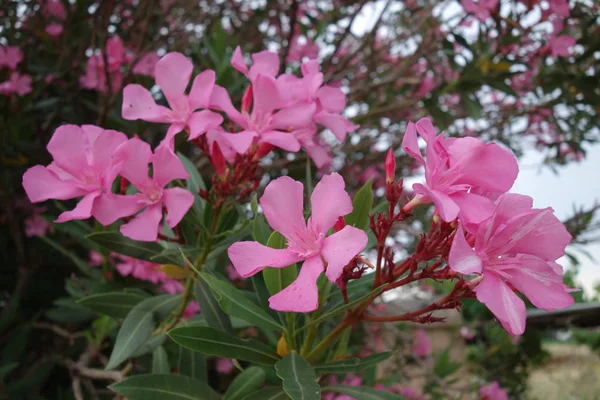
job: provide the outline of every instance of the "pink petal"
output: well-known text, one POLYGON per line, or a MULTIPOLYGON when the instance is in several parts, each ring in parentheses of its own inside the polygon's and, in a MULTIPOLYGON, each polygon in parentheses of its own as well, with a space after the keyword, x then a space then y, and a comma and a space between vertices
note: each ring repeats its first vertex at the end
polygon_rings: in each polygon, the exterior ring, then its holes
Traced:
POLYGON ((475 287, 474 291, 478 300, 487 306, 488 308, 502 324, 505 329, 512 335, 521 335, 525 331, 526 313, 525 304, 510 288, 507 284, 494 274, 490 272, 486 272, 481 282, 475 287))
POLYGON ((258 75, 258 76, 253 84, 253 93, 254 99, 253 113, 259 113, 266 114, 271 113, 276 109, 281 108, 282 103, 282 95, 281 95, 276 81, 271 77, 263 75, 258 75))
POLYGON ((433 202, 436 208, 436 211, 445 222, 453 222, 457 217, 460 210, 459 206, 453 201, 451 197, 440 191, 430 189, 421 184, 415 183, 417 184, 413 184, 413 190, 417 193, 423 193, 433 202))
POLYGON ((120 174, 138 188, 149 181, 148 172, 148 164, 152 156, 152 152, 149 144, 144 142, 137 138, 132 138, 120 146, 115 153, 115 162, 123 162, 120 174))
POLYGON ((295 105, 278 111, 272 118, 271 128, 275 130, 291 131, 295 129, 304 128, 312 122, 313 116, 316 109, 316 103, 299 103, 295 105))
POLYGON ((121 218, 133 215, 140 211, 145 205, 143 202, 139 201, 137 196, 133 195, 119 195, 110 193, 108 194, 104 194, 96 199, 92 212, 93 217, 104 226, 109 225, 121 218))
MULTIPOLYGON (((120 132, 112 130, 104 130, 96 139, 93 143, 92 154, 92 164, 98 171, 107 171, 110 167, 112 163, 112 158, 115 152, 120 145, 127 141, 127 136, 120 132)), ((112 183, 111 179, 110 183, 112 183)))
POLYGON ((458 206, 460 209, 460 218, 469 232, 476 232, 476 225, 488 219, 492 216, 494 209, 494 203, 488 198, 475 194, 464 192, 456 192, 449 196, 458 206))
POLYGON ((221 125, 223 121, 223 117, 219 114, 209 110, 201 110, 203 111, 194 112, 188 119, 187 124, 190 129, 189 139, 191 140, 196 138, 205 133, 208 129, 213 129, 221 125))
POLYGON ((535 257, 520 257, 514 268, 506 269, 502 270, 511 276, 509 280, 512 285, 529 299, 534 306, 547 310, 553 310, 565 308, 570 306, 575 303, 573 297, 564 290, 565 286, 561 275, 557 275, 550 265, 544 261, 535 257))
POLYGON ((133 240, 149 242, 156 241, 158 236, 158 230, 160 222, 162 218, 162 209, 161 204, 155 204, 148 207, 129 222, 121 226, 120 231, 123 235, 133 240))
POLYGON ((166 207, 167 210, 166 221, 169 227, 173 228, 179 223, 194 203, 194 195, 189 191, 185 189, 176 187, 176 188, 165 189, 163 192, 163 203, 166 207))
POLYGON ((301 142, 302 146, 306 151, 309 156, 315 164, 318 169, 331 165, 333 158, 322 145, 312 142, 301 142))
POLYGON ((306 225, 303 214, 303 194, 304 188, 302 183, 294 180, 288 176, 283 176, 274 180, 268 184, 260 200, 260 204, 264 212, 266 219, 271 227, 285 236, 295 238, 297 232, 306 230, 306 225))
POLYGON ((269 304, 272 309, 283 312, 309 312, 313 311, 318 307, 319 301, 317 282, 318 277, 324 271, 324 266, 320 257, 316 256, 306 260, 303 264, 296 280, 283 290, 269 298, 269 304))
POLYGON ((320 103, 324 109, 330 112, 339 114, 343 112, 346 106, 346 98, 343 92, 338 88, 326 85, 320 88, 317 92, 317 97, 320 103))
POLYGON ((430 119, 426 118, 421 118, 415 125, 417 130, 420 136, 427 142, 431 141, 436 138, 436 134, 435 129, 430 119))
POLYGON ((247 152, 250 146, 253 142, 255 137, 257 137, 256 132, 250 131, 244 131, 237 133, 231 133, 223 132, 222 135, 234 151, 239 154, 243 154, 247 152))
POLYGON ((301 147, 299 142, 295 136, 291 133, 278 131, 271 131, 269 132, 261 133, 260 138, 261 142, 269 143, 284 150, 295 152, 299 151, 301 147))
POLYGON ((424 165, 425 163, 420 150, 417 137, 415 123, 409 122, 406 129, 402 142, 402 147, 404 151, 417 161, 420 165, 424 165))
POLYGON ((246 278, 259 272, 267 266, 275 268, 283 268, 293 264, 302 260, 297 254, 286 249, 273 249, 256 242, 246 241, 233 243, 228 249, 228 256, 237 272, 243 277, 246 278))
POLYGON ((311 206, 312 208, 311 225, 318 232, 326 234, 329 229, 333 227, 339 217, 351 213, 353 209, 352 201, 345 189, 345 183, 341 175, 334 173, 324 176, 315 187, 311 196, 311 206))
POLYGON ((22 179, 22 183, 29 200, 33 203, 41 202, 50 199, 66 200, 86 194, 85 190, 79 188, 71 183, 60 180, 52 171, 40 165, 36 165, 25 172, 22 179))
MULTIPOLYGON (((492 218, 489 223, 486 224, 486 229, 488 235, 495 232, 499 226, 505 225, 508 221, 516 216, 526 213, 532 209, 533 205, 533 200, 531 197, 524 195, 512 193, 507 193, 502 195, 498 198, 492 218)), ((483 228, 478 236, 484 233, 483 228)))
POLYGON ((180 122, 175 122, 170 125, 168 129, 164 139, 162 140, 157 148, 167 148, 172 151, 174 151, 175 145, 175 136, 179 133, 185 129, 186 125, 180 122))
POLYGON ((61 168, 75 177, 79 176, 88 169, 88 161, 86 153, 90 150, 89 146, 89 142, 87 137, 79 126, 73 125, 64 125, 57 128, 49 142, 47 148, 53 157, 54 162, 61 168))
POLYGON ((319 60, 309 60, 302 63, 301 68, 302 75, 305 76, 312 74, 315 74, 320 72, 320 65, 318 61, 319 60))
POLYGON ((180 159, 170 150, 164 147, 156 150, 152 158, 153 170, 153 179, 161 188, 165 186, 174 179, 188 179, 189 175, 180 159))
POLYGON ((356 130, 361 126, 352 123, 342 115, 330 113, 322 111, 315 115, 315 121, 330 130, 340 141, 344 141, 347 133, 356 130))
POLYGON ((189 99, 189 105, 191 110, 195 110, 199 108, 207 108, 209 105, 211 95, 215 85, 216 75, 214 71, 210 70, 206 70, 196 76, 194 80, 188 97, 189 99))
POLYGON ((213 109, 225 112, 230 119, 234 122, 241 127, 246 128, 247 124, 245 119, 239 111, 234 107, 228 94, 227 90, 220 86, 215 85, 212 92, 210 100, 210 108, 213 109))
POLYGON ((279 56, 275 53, 265 50, 260 52, 252 54, 253 65, 250 69, 250 80, 256 80, 257 76, 261 75, 269 77, 275 77, 279 70, 279 56))
POLYGON ((156 82, 163 92, 172 108, 181 102, 193 71, 193 66, 190 60, 180 53, 173 52, 167 54, 156 64, 155 71, 156 82))
POLYGON ((170 110, 156 104, 154 99, 149 91, 141 85, 135 84, 129 84, 124 89, 123 94, 122 117, 127 120, 135 120, 139 119, 151 122, 158 122, 165 123, 169 121, 170 110))
POLYGON ((482 271, 482 261, 470 245, 466 242, 462 225, 459 224, 452 243, 449 255, 448 262, 450 268, 456 272, 464 274, 480 274, 482 271))
POLYGON ((60 223, 72 220, 81 220, 89 218, 92 214, 92 210, 94 203, 98 196, 100 196, 101 191, 95 191, 87 194, 81 199, 73 210, 64 212, 59 215, 55 222, 60 223))
POLYGON ((324 239, 321 251, 321 255, 327 263, 326 276, 333 283, 338 279, 342 272, 344 267, 358 254, 364 249, 367 244, 368 240, 367 234, 363 230, 350 226, 345 226, 343 229, 324 239))
POLYGON ((233 54, 231 61, 231 65, 237 70, 245 75, 249 74, 248 73, 248 69, 245 61, 242 54, 240 46, 237 46, 233 54))

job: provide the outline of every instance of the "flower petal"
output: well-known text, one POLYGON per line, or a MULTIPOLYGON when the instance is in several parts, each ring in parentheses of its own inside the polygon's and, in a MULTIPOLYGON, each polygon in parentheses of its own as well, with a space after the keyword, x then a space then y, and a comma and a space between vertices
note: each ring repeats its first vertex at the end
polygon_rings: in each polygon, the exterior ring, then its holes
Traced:
POLYGON ((103 183, 105 188, 109 190, 120 169, 120 165, 116 166, 113 162, 113 156, 118 147, 127 141, 126 135, 120 132, 112 130, 104 130, 96 139, 93 143, 92 154, 92 166, 98 171, 103 171, 104 182, 103 183))
POLYGON ((167 54, 156 64, 155 71, 156 82, 164 94, 172 108, 181 103, 193 71, 193 65, 190 60, 181 53, 172 52, 167 54))
POLYGON ((459 224, 452 243, 449 255, 448 262, 450 268, 456 272, 464 274, 480 274, 482 271, 482 261, 473 249, 467 242, 465 238, 463 229, 461 224, 459 224))
POLYGON ((189 140, 192 140, 207 132, 207 130, 215 128, 221 125, 223 121, 223 117, 219 114, 209 110, 203 110, 201 111, 195 112, 187 119, 187 124, 190 130, 189 140))
POLYGON ((274 78, 259 74, 253 83, 253 96, 254 104, 252 114, 259 113, 264 115, 270 113, 279 108, 281 108, 282 102, 282 97, 280 93, 280 90, 274 78))
POLYGON ((345 266, 358 254, 364 249, 367 244, 368 240, 367 234, 363 230, 350 226, 345 226, 343 229, 326 238, 323 242, 321 253, 322 256, 327 263, 326 276, 333 284, 339 278, 345 266))
POLYGON ((127 120, 135 120, 139 119, 151 122, 158 122, 165 123, 169 121, 169 115, 171 114, 171 110, 156 104, 152 95, 147 89, 140 85, 136 84, 129 84, 124 89, 123 94, 122 117, 127 120))
POLYGON ((88 161, 86 153, 91 150, 89 146, 90 142, 88 137, 79 126, 73 125, 63 125, 56 129, 47 146, 48 150, 51 154, 55 163, 62 169, 66 171, 75 177, 79 177, 83 172, 89 169, 88 161))
POLYGON ((158 230, 160 222, 162 218, 162 209, 161 204, 155 204, 148 207, 129 222, 121 226, 120 231, 124 236, 134 240, 148 242, 156 241, 158 236, 158 230))
POLYGON ((312 122, 313 116, 316 109, 316 103, 299 103, 295 105, 278 111, 272 118, 271 129, 277 130, 290 131, 296 129, 304 128, 312 122))
POLYGON ((436 207, 436 211, 445 222, 453 222, 457 217, 460 210, 459 206, 446 194, 440 191, 432 190, 421 184, 415 183, 417 184, 413 184, 413 190, 417 193, 422 193, 432 201, 436 207))
POLYGON ((225 112, 230 119, 238 125, 243 128, 247 128, 247 123, 245 119, 242 115, 233 105, 226 89, 220 86, 215 85, 212 92, 209 105, 211 109, 213 109, 225 112))
POLYGON ((524 334, 526 318, 526 311, 524 302, 514 293, 506 283, 493 273, 485 272, 482 281, 475 287, 474 291, 478 300, 485 305, 496 317, 502 324, 505 329, 512 335, 519 335, 524 334))
POLYGON ((291 152, 295 152, 299 151, 301 147, 300 143, 296 137, 291 133, 279 131, 268 131, 270 132, 260 133, 260 142, 265 142, 273 145, 280 148, 291 152))
POLYGON ((243 277, 246 278, 255 274, 268 266, 274 268, 283 268, 293 264, 302 260, 297 254, 285 249, 274 249, 263 245, 257 242, 247 241, 233 243, 228 249, 228 256, 237 272, 243 277))
POLYGON ((55 222, 60 223, 72 220, 81 220, 89 218, 92 214, 92 210, 94 203, 97 198, 102 193, 99 191, 95 191, 87 194, 81 199, 73 210, 64 212, 59 215, 55 222))
POLYGON ((165 219, 169 227, 173 228, 179 223, 194 203, 194 195, 189 191, 185 189, 176 187, 164 190, 163 193, 163 204, 166 206, 167 214, 165 219))
POLYGON ((246 75, 248 74, 248 69, 245 61, 242 54, 240 46, 237 46, 233 54, 231 61, 231 65, 238 71, 246 75))
POLYGON ((315 121, 330 130, 335 135, 338 140, 343 141, 345 140, 346 134, 359 128, 361 125, 354 124, 342 115, 321 111, 315 115, 315 121))
POLYGON ((22 180, 22 184, 29 199, 33 203, 41 202, 50 199, 66 200, 86 194, 85 190, 79 188, 71 183, 61 180, 50 170, 40 165, 37 165, 28 169, 24 174, 22 180))
POLYGON ((138 188, 149 181, 148 172, 148 164, 152 156, 152 152, 149 144, 137 138, 133 138, 119 146, 119 147, 115 153, 115 162, 123 162, 120 174, 122 176, 138 188))
POLYGON ((345 181, 337 172, 324 176, 315 187, 311 196, 311 201, 312 215, 310 220, 313 227, 319 232, 326 234, 329 229, 333 227, 339 217, 351 213, 353 209, 352 201, 345 189, 345 181))
POLYGON ((287 176, 283 176, 274 180, 267 185, 263 195, 260 200, 260 204, 267 220, 270 226, 275 230, 287 237, 296 237, 296 232, 306 230, 306 225, 303 214, 303 193, 304 189, 303 184, 287 176))
POLYGON ((251 80, 254 80, 259 75, 270 77, 275 77, 279 71, 279 57, 276 53, 265 50, 260 52, 252 54, 253 65, 250 69, 249 75, 251 80))
POLYGON ((402 147, 404 151, 417 161, 420 165, 424 165, 425 163, 420 150, 417 137, 415 124, 413 122, 409 122, 406 129, 402 142, 402 147))
POLYGON ((252 131, 244 131, 237 133, 230 133, 223 131, 221 134, 222 136, 234 151, 239 154, 243 154, 247 152, 254 139, 254 138, 258 136, 256 132, 252 131))
POLYGON ((158 148, 152 158, 153 170, 153 179, 161 188, 165 186, 174 179, 188 179, 189 175, 180 159, 171 150, 164 148, 158 148))
POLYGON ((109 225, 121 218, 133 215, 140 211, 145 205, 144 203, 139 201, 137 196, 133 195, 128 195, 106 194, 106 193, 97 198, 92 211, 94 218, 104 226, 109 225))
POLYGON ((326 85, 318 89, 317 93, 316 93, 320 103, 324 109, 330 112, 339 114, 343 112, 346 106, 346 98, 343 92, 338 88, 331 86, 326 85))
POLYGON ((210 99, 216 80, 216 73, 212 70, 206 70, 196 76, 194 80, 188 97, 189 99, 189 105, 191 110, 195 110, 199 108, 207 108, 209 105, 210 99))
POLYGON ((457 192, 448 196, 460 207, 460 218, 468 232, 476 232, 477 225, 491 217, 494 210, 494 203, 486 197, 471 193, 463 192, 457 192))
POLYGON ((323 272, 324 266, 321 258, 317 256, 308 259, 304 262, 297 278, 293 283, 278 293, 269 298, 269 304, 272 309, 283 312, 309 312, 313 311, 318 307, 319 301, 317 281, 319 275, 323 272))

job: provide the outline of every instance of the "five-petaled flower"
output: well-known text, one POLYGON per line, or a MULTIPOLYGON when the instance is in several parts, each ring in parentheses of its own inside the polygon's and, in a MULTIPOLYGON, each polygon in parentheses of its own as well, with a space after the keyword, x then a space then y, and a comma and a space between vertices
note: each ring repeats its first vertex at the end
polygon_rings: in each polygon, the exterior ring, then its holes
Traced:
POLYGON ((304 261, 297 279, 290 285, 269 299, 271 309, 287 312, 311 312, 319 306, 317 280, 322 271, 331 282, 335 282, 341 274, 343 269, 367 244, 367 236, 365 232, 352 226, 346 226, 341 230, 329 236, 325 236, 340 217, 349 214, 352 210, 351 199, 344 189, 345 183, 339 174, 334 173, 326 176, 317 184, 311 196, 312 215, 306 223, 303 214, 303 184, 288 177, 280 177, 269 184, 260 200, 260 204, 270 226, 286 238, 288 245, 287 249, 273 249, 256 242, 238 242, 229 247, 228 252, 231 262, 242 277, 250 277, 266 267, 283 268, 300 261, 304 261))

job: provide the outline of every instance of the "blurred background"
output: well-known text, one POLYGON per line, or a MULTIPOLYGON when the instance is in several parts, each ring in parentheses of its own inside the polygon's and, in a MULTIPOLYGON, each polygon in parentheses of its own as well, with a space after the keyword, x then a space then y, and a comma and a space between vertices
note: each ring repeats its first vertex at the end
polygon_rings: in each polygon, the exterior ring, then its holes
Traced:
MULTIPOLYGON (((45 147, 55 128, 63 124, 93 124, 139 136, 155 145, 164 137, 165 126, 121 119, 122 89, 129 82, 152 88, 158 102, 165 102, 153 82, 154 64, 167 52, 180 51, 191 59, 197 71, 215 69, 218 84, 227 88, 236 107, 246 87, 246 78, 231 67, 230 58, 237 45, 247 54, 267 49, 279 53, 281 72, 299 73, 302 60, 318 58, 327 83, 341 88, 347 96, 346 116, 359 126, 342 144, 327 130, 312 145, 324 148, 329 156, 313 164, 315 174, 338 170, 354 192, 371 178, 377 194, 383 196, 383 162, 387 149, 394 148, 398 159, 396 176, 404 177, 407 191, 423 174, 399 148, 407 122, 430 116, 437 128, 453 136, 473 136, 509 147, 519 159, 521 171, 512 191, 533 196, 536 207, 553 207, 575 238, 562 262, 567 283, 583 290, 575 294, 578 304, 561 314, 531 312, 528 333, 519 339, 508 336, 481 304, 466 302, 461 314, 453 313, 445 325, 426 326, 422 331, 407 325, 367 327, 357 335, 372 334, 372 346, 409 349, 395 359, 395 364, 363 378, 416 389, 408 398, 464 398, 462 387, 475 384, 470 375, 487 382, 498 381, 514 399, 600 399, 600 302, 600 252, 597 211, 600 189, 598 177, 600 88, 597 74, 600 61, 600 3, 592 0, 334 1, 302 0, 236 1, 160 0, 64 0, 0 1, 0 380, 0 399, 79 399, 71 386, 71 370, 57 360, 78 357, 77 337, 100 334, 97 316, 71 300, 84 285, 81 271, 89 265, 91 244, 83 237, 92 224, 52 224, 62 207, 59 203, 30 204, 24 194, 20 179, 27 167, 50 162, 45 147), (430 350, 416 357, 412 349, 419 340, 429 343, 430 350)), ((269 155, 262 165, 264 174, 304 177, 307 153, 269 155)), ((413 287, 392 296, 382 309, 407 308, 440 295, 447 289, 433 282, 425 287, 413 287)), ((413 223, 398 230, 398 254, 408 254, 431 216, 426 209, 413 223)), ((182 138, 177 147, 191 159, 210 183, 206 160, 182 138)), ((84 398, 112 398, 100 389, 87 391, 84 398)), ((211 365, 226 384, 228 366, 211 365)))

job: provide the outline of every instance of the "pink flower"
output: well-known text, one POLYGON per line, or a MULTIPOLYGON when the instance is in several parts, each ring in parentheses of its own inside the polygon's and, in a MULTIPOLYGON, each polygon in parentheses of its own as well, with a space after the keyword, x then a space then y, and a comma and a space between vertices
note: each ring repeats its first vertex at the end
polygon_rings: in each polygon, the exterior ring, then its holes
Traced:
POLYGON ((193 64, 182 53, 169 53, 156 63, 155 72, 156 83, 161 89, 171 109, 156 104, 150 91, 138 84, 131 84, 126 86, 123 93, 122 117, 130 121, 140 119, 145 121, 171 124, 161 145, 174 149, 174 136, 185 129, 189 130, 189 140, 194 139, 205 133, 209 129, 219 126, 223 121, 222 116, 212 111, 207 110, 215 82, 216 76, 214 71, 210 70, 204 71, 195 77, 189 95, 184 94, 193 73, 193 64))
POLYGON ((466 340, 472 340, 474 337, 474 333, 466 326, 462 326, 460 329, 460 335, 466 340))
POLYGON ((194 300, 187 304, 187 305, 185 309, 184 308, 183 318, 187 319, 192 317, 196 315, 200 310, 199 304, 198 304, 196 300, 194 300))
POLYGON ((218 373, 223 374, 229 374, 234 369, 234 365, 230 359, 220 358, 216 360, 216 369, 218 373))
POLYGON ((237 271, 232 265, 227 265, 225 269, 228 277, 231 281, 238 280, 242 279, 242 278, 237 271))
POLYGON ((140 75, 144 75, 154 77, 155 66, 159 62, 160 58, 156 52, 150 52, 152 53, 147 53, 140 58, 135 64, 133 68, 133 73, 140 75))
POLYGON ((349 214, 352 210, 352 203, 350 197, 344 190, 345 183, 339 174, 335 174, 325 175, 315 188, 311 196, 312 215, 306 223, 303 214, 303 195, 304 189, 302 183, 285 176, 272 181, 266 188, 260 202, 266 218, 270 226, 286 238, 288 245, 287 249, 273 249, 256 242, 238 242, 229 247, 228 252, 229 258, 240 275, 245 278, 255 274, 266 267, 282 268, 300 261, 304 261, 297 279, 290 285, 269 299, 271 308, 279 311, 290 312, 310 312, 318 307, 318 290, 316 282, 322 271, 331 282, 335 282, 341 274, 344 267, 366 246, 367 236, 363 230, 348 226, 328 237, 327 233, 334 225, 340 216, 349 214))
POLYGON ((465 12, 472 14, 481 21, 485 21, 486 19, 490 18, 491 14, 498 6, 499 0, 479 0, 477 4, 472 0, 461 0, 461 3, 465 12))
POLYGON ((548 44, 550 52, 553 57, 566 57, 570 56, 574 46, 576 45, 576 39, 570 36, 566 35, 560 35, 551 37, 548 44))
POLYGON ((31 92, 32 91, 31 82, 32 84, 32 79, 29 75, 21 74, 15 71, 13 71, 10 76, 10 80, 4 82, 0 84, 0 93, 9 95, 13 93, 22 96, 31 92))
POLYGON ((19 47, 15 46, 0 46, 0 66, 6 66, 10 69, 14 70, 17 66, 23 59, 23 55, 19 47))
POLYGON ((46 0, 41 3, 42 12, 45 16, 49 16, 54 17, 63 22, 66 18, 66 10, 61 0, 46 0))
POLYGON ((158 284, 168 278, 160 269, 161 265, 147 261, 134 258, 128 256, 118 255, 117 257, 122 261, 115 264, 117 271, 123 276, 131 276, 140 280, 148 281, 154 284, 158 284))
POLYGON ((89 255, 90 262, 89 260, 89 262, 90 266, 97 267, 102 265, 104 261, 103 255, 93 250, 90 250, 89 255))
POLYGON ((265 50, 251 55, 253 63, 251 67, 248 68, 245 61, 240 47, 237 46, 232 57, 231 62, 232 66, 237 70, 247 76, 253 85, 260 74, 261 75, 272 78, 276 77, 279 71, 280 64, 279 57, 276 53, 265 50))
POLYGON ((415 333, 413 344, 413 352, 415 356, 420 358, 430 356, 432 353, 432 345, 431 340, 423 329, 418 329, 415 333))
POLYGON ((558 17, 568 18, 570 14, 570 11, 569 4, 568 0, 548 0, 549 6, 550 6, 550 10, 554 12, 558 17))
POLYGON ((150 146, 137 138, 133 138, 118 148, 114 158, 122 162, 121 175, 130 182, 138 189, 138 193, 131 195, 111 195, 103 201, 95 216, 100 222, 107 221, 113 222, 120 218, 133 215, 144 209, 129 222, 121 226, 120 231, 125 236, 138 241, 157 241, 158 229, 163 216, 162 207, 166 208, 166 222, 172 228, 178 224, 195 201, 192 193, 180 187, 165 189, 169 182, 175 179, 188 179, 189 175, 180 160, 172 151, 164 147, 157 149, 153 155, 150 146), (148 177, 148 164, 152 161, 153 177, 148 177))
POLYGON ((86 219, 94 215, 102 225, 107 225, 107 221, 97 214, 98 207, 111 191, 112 183, 119 172, 122 163, 114 162, 112 156, 118 146, 127 141, 125 134, 111 130, 107 130, 91 125, 85 125, 81 127, 74 125, 65 125, 56 129, 47 147, 53 158, 53 162, 47 167, 37 165, 27 170, 23 176, 23 186, 31 202, 36 203, 51 199, 65 200, 77 197, 84 196, 73 210, 62 213, 55 222, 63 222, 76 219, 86 219))
POLYGON ((574 301, 562 280, 562 267, 554 261, 564 255, 566 247, 571 240, 571 236, 559 219, 554 216, 552 208, 540 209, 532 209, 533 200, 529 197, 517 194, 504 194, 498 200, 491 218, 479 225, 476 231, 474 250, 468 242, 460 225, 453 241, 449 256, 449 265, 454 271, 464 274, 482 274, 481 282, 474 289, 477 299, 487 306, 510 334, 519 335, 524 332, 526 316, 525 304, 513 291, 512 287, 524 294, 536 307, 551 310, 569 307, 574 301))
POLYGON ((498 382, 495 381, 487 385, 483 386, 479 389, 479 393, 483 400, 508 400, 507 393, 500 387, 498 382))
MULTIPOLYGON (((107 91, 107 84, 105 68, 103 59, 101 55, 93 55, 88 61, 86 68, 86 74, 79 79, 80 85, 85 88, 98 91, 104 93, 107 91)), ((121 86, 123 76, 121 72, 117 69, 110 73, 110 92, 116 92, 121 86)))
POLYGON ((445 139, 442 134, 437 136, 429 119, 423 118, 415 124, 409 123, 402 142, 403 149, 425 168, 426 184, 417 183, 412 186, 416 196, 414 202, 434 202, 436 211, 444 221, 451 222, 460 214, 463 222, 469 230, 471 224, 475 224, 489 218, 494 207, 492 200, 512 187, 518 173, 518 167, 515 157, 506 149, 494 143, 485 144, 478 139, 470 137, 445 139), (427 143, 426 153, 427 160, 423 159, 418 145, 416 131, 427 143))
POLYGON ((46 236, 47 232, 54 232, 54 227, 38 212, 34 212, 34 214, 24 219, 24 232, 25 236, 29 237, 38 236, 46 236))
POLYGON ((63 25, 58 23, 52 23, 46 27, 45 31, 48 35, 53 36, 59 36, 62 34, 63 30, 63 25))

